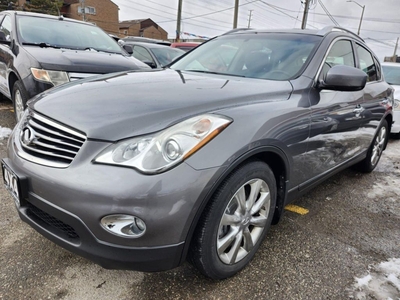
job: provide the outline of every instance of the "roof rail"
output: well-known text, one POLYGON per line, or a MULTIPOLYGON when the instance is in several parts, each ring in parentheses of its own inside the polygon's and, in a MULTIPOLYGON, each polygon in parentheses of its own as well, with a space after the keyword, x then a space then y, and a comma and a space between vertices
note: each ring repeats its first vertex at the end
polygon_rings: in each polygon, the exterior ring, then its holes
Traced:
POLYGON ((253 30, 253 28, 236 28, 231 30, 230 30, 226 32, 223 34, 221 35, 225 35, 241 31, 253 30))
POLYGON ((342 27, 334 26, 327 26, 318 31, 318 34, 323 35, 325 35, 330 32, 339 31, 346 32, 356 37, 364 42, 365 42, 360 36, 353 32, 349 30, 342 27))

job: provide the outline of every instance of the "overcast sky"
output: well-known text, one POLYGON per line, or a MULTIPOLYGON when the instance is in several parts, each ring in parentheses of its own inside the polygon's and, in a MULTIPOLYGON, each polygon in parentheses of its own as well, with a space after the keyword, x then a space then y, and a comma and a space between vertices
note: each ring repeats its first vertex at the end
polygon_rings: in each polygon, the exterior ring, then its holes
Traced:
MULTIPOLYGON (((336 23, 352 31, 357 32, 362 11, 362 6, 366 5, 362 22, 360 35, 382 60, 385 55, 389 56, 393 55, 396 41, 400 34, 400 0, 358 0, 351 2, 344 0, 313 0, 308 18, 307 28, 312 29, 319 28, 336 23), (332 20, 327 14, 331 14, 332 20)), ((181 31, 192 34, 192 37, 197 36, 213 37, 232 29, 235 0, 183 0, 181 31)), ((239 0, 239 12, 238 27, 248 27, 250 10, 252 15, 250 25, 254 28, 300 28, 303 16, 304 6, 300 0, 239 0)), ((113 0, 119 7, 119 20, 126 20, 150 18, 167 31, 169 38, 175 38, 178 0, 113 0)), ((190 38, 190 36, 183 34, 180 38, 190 38)), ((400 47, 396 54, 400 55, 400 47)))

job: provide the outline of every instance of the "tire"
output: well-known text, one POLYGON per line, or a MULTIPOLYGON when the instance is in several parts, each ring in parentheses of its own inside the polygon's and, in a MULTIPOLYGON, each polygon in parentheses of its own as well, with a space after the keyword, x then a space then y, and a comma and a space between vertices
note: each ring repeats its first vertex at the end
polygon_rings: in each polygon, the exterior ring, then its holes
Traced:
POLYGON ((196 228, 188 254, 188 260, 204 275, 213 279, 224 279, 234 275, 245 267, 253 257, 265 236, 271 224, 276 203, 276 182, 273 174, 268 165, 260 161, 252 161, 238 168, 228 176, 216 191, 202 215, 196 228), (244 205, 240 205, 239 196, 244 205))
POLYGON ((369 173, 373 171, 377 165, 386 146, 388 140, 389 134, 388 124, 386 120, 383 120, 380 125, 376 134, 368 150, 366 158, 356 165, 355 164, 356 169, 362 172, 369 173))
POLYGON ((28 94, 26 90, 21 81, 16 81, 14 84, 13 88, 12 97, 15 117, 17 122, 20 120, 23 114, 26 107, 26 103, 29 99, 28 94))

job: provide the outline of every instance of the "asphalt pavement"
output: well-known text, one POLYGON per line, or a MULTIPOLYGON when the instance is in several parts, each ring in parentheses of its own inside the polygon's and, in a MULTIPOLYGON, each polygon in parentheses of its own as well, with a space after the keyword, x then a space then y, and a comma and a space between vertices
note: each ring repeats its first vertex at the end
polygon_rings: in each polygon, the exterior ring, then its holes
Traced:
MULTIPOLYGON (((391 140, 376 170, 368 175, 349 170, 339 173, 295 202, 298 207, 308 210, 304 215, 286 210, 280 223, 272 228, 255 257, 247 268, 232 278, 222 281, 212 281, 205 278, 187 263, 173 270, 159 273, 107 270, 87 260, 70 253, 49 241, 19 219, 13 200, 4 187, 0 184, 0 299, 216 299, 400 299, 400 150, 400 140, 391 140)), ((10 100, 0 99, 0 127, 13 128, 15 124, 10 100)), ((0 158, 6 157, 6 139, 0 139, 0 158)))

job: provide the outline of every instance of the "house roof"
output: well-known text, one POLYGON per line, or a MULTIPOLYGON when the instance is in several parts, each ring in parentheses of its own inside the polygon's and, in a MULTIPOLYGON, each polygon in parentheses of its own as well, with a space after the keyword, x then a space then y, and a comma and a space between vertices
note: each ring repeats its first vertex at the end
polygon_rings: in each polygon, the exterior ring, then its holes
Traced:
POLYGON ((134 20, 126 20, 119 23, 120 28, 128 27, 135 24, 138 24, 146 20, 150 20, 148 19, 138 19, 134 20))

